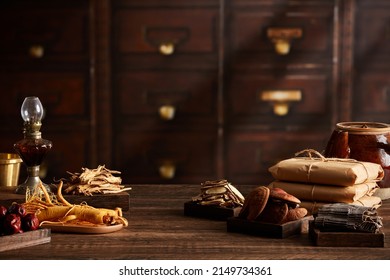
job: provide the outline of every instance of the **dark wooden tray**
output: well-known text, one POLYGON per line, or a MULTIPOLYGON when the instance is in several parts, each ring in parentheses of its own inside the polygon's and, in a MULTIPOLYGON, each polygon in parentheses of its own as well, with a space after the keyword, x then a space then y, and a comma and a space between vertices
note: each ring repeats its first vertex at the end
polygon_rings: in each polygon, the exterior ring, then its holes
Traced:
POLYGON ((309 235, 311 239, 316 246, 329 247, 384 247, 385 239, 385 234, 381 231, 378 233, 347 232, 329 232, 321 231, 314 227, 314 223, 310 221, 309 226, 309 235))
POLYGON ((215 220, 225 220, 230 217, 234 217, 238 216, 239 212, 241 211, 241 207, 231 208, 225 208, 216 206, 206 205, 201 205, 197 203, 191 201, 187 201, 189 202, 184 203, 184 215, 189 216, 204 218, 215 220))
POLYGON ((245 219, 237 218, 231 218, 227 219, 227 232, 235 232, 248 234, 267 237, 276 238, 286 238, 290 236, 295 235, 302 233, 307 226, 308 221, 311 217, 311 216, 298 220, 289 222, 282 224, 276 224, 266 223, 254 221, 249 221, 245 219))
POLYGON ((30 231, 22 233, 14 234, 12 235, 0 236, 0 252, 5 251, 21 248, 33 246, 41 244, 48 243, 51 241, 51 233, 50 229, 37 229, 39 230, 30 231))
MULTIPOLYGON (((69 202, 73 204, 79 204, 85 201, 89 205, 98 208, 106 208, 113 209, 118 207, 122 208, 122 211, 128 211, 130 203, 130 197, 129 193, 125 192, 114 194, 96 194, 92 196, 76 195, 64 195, 64 198, 69 202)), ((12 202, 16 202, 20 203, 25 201, 25 195, 22 195, 9 192, 0 191, 0 204, 7 206, 9 206, 12 202)))

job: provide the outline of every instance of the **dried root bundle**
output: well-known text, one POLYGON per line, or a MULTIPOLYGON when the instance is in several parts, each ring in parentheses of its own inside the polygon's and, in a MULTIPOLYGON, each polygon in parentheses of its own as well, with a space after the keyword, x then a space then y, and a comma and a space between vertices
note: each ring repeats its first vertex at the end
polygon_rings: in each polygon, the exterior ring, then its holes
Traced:
POLYGON ((62 195, 62 188, 63 184, 61 180, 57 190, 57 196, 49 195, 45 188, 40 183, 39 188, 41 192, 27 195, 24 205, 27 211, 31 213, 36 213, 40 224, 46 223, 63 224, 73 223, 71 224, 91 224, 95 225, 104 224, 108 225, 121 224, 128 227, 128 221, 123 217, 121 208, 112 209, 96 208, 85 204, 75 205, 68 202, 62 195))
POLYGON ((71 175, 69 179, 65 185, 63 189, 64 193, 69 194, 81 194, 91 196, 94 194, 106 194, 117 193, 130 190, 132 189, 130 187, 126 188, 122 185, 122 181, 121 177, 115 176, 122 173, 119 171, 111 170, 102 165, 95 169, 82 168, 83 173, 76 173, 66 172, 71 175))

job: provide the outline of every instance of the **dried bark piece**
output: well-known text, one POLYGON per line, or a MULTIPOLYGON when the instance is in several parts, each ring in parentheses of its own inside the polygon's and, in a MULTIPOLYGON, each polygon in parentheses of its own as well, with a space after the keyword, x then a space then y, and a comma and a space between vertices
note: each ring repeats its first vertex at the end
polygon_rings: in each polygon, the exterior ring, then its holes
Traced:
POLYGON ((90 196, 94 194, 109 194, 122 192, 126 191, 131 190, 131 187, 124 188, 126 187, 120 183, 122 183, 122 178, 118 176, 113 176, 122 173, 119 171, 107 169, 104 165, 99 165, 96 169, 82 168, 83 173, 72 173, 68 171, 67 172, 71 177, 67 180, 63 190, 64 193, 79 194, 90 196))
POLYGON ((201 189, 200 187, 201 192, 200 194, 192 198, 192 201, 198 203, 202 205, 214 205, 224 207, 232 208, 242 206, 244 202, 245 198, 234 186, 230 184, 227 180, 223 179, 224 180, 206 181, 201 184, 201 189))
POLYGON ((239 217, 242 218, 252 221, 256 219, 262 212, 266 206, 270 193, 270 189, 264 186, 259 186, 261 187, 257 187, 249 193, 246 197, 242 208, 239 214, 239 217))
POLYGON ((204 191, 205 194, 212 195, 223 194, 227 192, 227 189, 225 187, 221 186, 216 186, 218 187, 213 187, 209 188, 204 191))
POLYGON ((289 210, 288 206, 286 202, 277 202, 269 201, 262 212, 257 218, 256 220, 262 222, 270 223, 275 224, 280 224, 285 218, 289 210))

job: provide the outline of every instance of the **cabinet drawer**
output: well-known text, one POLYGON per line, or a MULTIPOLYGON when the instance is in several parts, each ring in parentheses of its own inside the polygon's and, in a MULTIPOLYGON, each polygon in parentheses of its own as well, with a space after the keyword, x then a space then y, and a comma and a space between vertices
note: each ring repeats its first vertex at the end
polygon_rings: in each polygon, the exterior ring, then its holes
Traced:
POLYGON ((44 61, 57 60, 64 60, 71 57, 75 59, 85 58, 88 53, 88 34, 89 30, 87 16, 88 9, 81 4, 86 0, 77 4, 81 6, 74 7, 64 3, 62 8, 48 4, 38 3, 32 6, 22 1, 23 5, 13 4, 0 4, 0 32, 2 40, 0 46, 0 59, 5 59, 22 61, 37 60, 44 61))
POLYGON ((123 54, 156 54, 167 55, 192 53, 190 54, 216 53, 217 49, 217 39, 218 9, 195 8, 137 9, 128 9, 114 10, 113 20, 114 18, 114 50, 123 54))
POLYGON ((355 99, 354 110, 355 108, 354 119, 359 120, 363 119, 388 123, 390 122, 390 71, 381 71, 383 72, 362 73, 357 80, 356 87, 357 98, 355 99))
POLYGON ((289 158, 294 157, 295 153, 309 148, 314 149, 320 152, 324 149, 328 138, 327 131, 324 133, 300 132, 295 132, 275 133, 269 132, 262 134, 257 134, 250 132, 240 132, 230 133, 227 139, 227 149, 225 162, 227 169, 227 176, 231 182, 243 184, 268 184, 273 180, 267 169, 279 161, 289 158))
POLYGON ((248 62, 265 63, 276 63, 275 59, 284 57, 285 61, 290 63, 294 62, 305 63, 309 62, 316 63, 331 63, 332 51, 332 42, 334 23, 334 3, 330 1, 319 3, 312 5, 304 4, 309 1, 303 1, 296 4, 277 5, 273 6, 266 3, 250 6, 234 6, 231 11, 230 24, 228 27, 229 32, 230 48, 233 53, 261 56, 258 60, 254 60, 248 57, 248 62), (290 59, 299 53, 299 60, 295 61, 290 59))
MULTIPOLYGON (((41 175, 45 183, 52 183, 54 179, 68 178, 70 176, 65 172, 80 172, 82 167, 95 168, 98 166, 90 166, 88 155, 90 154, 91 141, 89 137, 89 131, 80 129, 64 130, 45 129, 42 135, 43 138, 52 141, 53 145, 52 149, 47 153, 41 166, 41 175)), ((14 153, 13 144, 24 138, 20 130, 10 135, 9 131, 2 133, 6 137, 2 137, 0 144, 1 153, 14 153)), ((23 163, 20 168, 20 178, 19 183, 22 183, 27 177, 26 167, 23 163)))
POLYGON ((292 123, 300 119, 301 121, 310 117, 311 122, 317 121, 320 123, 325 123, 329 120, 325 118, 331 110, 331 98, 329 86, 329 78, 325 75, 288 75, 281 77, 268 76, 251 72, 244 75, 236 75, 232 77, 230 86, 228 87, 229 109, 229 123, 236 124, 265 124, 273 122, 279 125, 285 123, 292 123), (279 115, 278 106, 284 106, 282 100, 286 100, 287 112, 283 115, 279 115), (282 117, 288 116, 287 119, 282 117))
POLYGON ((356 50, 355 54, 356 58, 356 63, 358 67, 365 68, 369 67, 374 62, 385 63, 387 67, 389 66, 390 54, 389 50, 390 48, 390 7, 388 1, 384 1, 381 3, 376 3, 378 1, 357 1, 361 3, 361 7, 357 8, 355 36, 356 40, 356 50))
POLYGON ((15 143, 23 138, 22 125, 22 121, 15 121, 15 125, 14 125, 12 130, 8 129, 6 129, 3 124, 2 127, 3 127, 0 131, 1 138, 0 145, 0 153, 16 153, 15 149, 13 147, 14 143, 15 143))
POLYGON ((66 118, 66 117, 79 118, 89 118, 89 106, 87 98, 88 87, 84 73, 43 73, 36 72, 32 73, 12 74, 0 74, 0 100, 1 104, 8 104, 0 112, 0 117, 12 119, 20 119, 20 108, 25 97, 28 96, 35 96, 39 97, 46 112, 46 118, 49 122, 51 117, 66 118))
POLYGON ((200 121, 214 121, 216 118, 216 100, 217 96, 216 73, 212 72, 150 72, 130 72, 117 75, 115 81, 116 91, 118 96, 115 101, 118 109, 116 113, 119 118, 125 118, 129 121, 127 122, 137 124, 142 117, 145 121, 167 120, 160 111, 164 106, 169 106, 175 110, 171 120, 180 122, 192 118, 196 118, 200 121))
POLYGON ((52 149, 48 152, 41 170, 46 174, 46 178, 45 182, 51 183, 55 179, 57 180, 61 178, 68 178, 69 174, 65 173, 68 171, 73 172, 80 172, 82 167, 95 168, 98 166, 90 166, 89 157, 91 150, 91 146, 90 131, 87 129, 76 129, 74 127, 71 129, 62 130, 61 128, 56 129, 46 129, 42 136, 45 139, 52 141, 53 145, 52 149))
POLYGON ((215 158, 216 150, 216 135, 213 133, 182 133, 178 132, 164 133, 148 133, 124 132, 119 135, 115 143, 115 168, 122 171, 123 178, 130 183, 156 183, 165 181, 169 182, 192 183, 198 183, 215 174, 216 166, 215 158))

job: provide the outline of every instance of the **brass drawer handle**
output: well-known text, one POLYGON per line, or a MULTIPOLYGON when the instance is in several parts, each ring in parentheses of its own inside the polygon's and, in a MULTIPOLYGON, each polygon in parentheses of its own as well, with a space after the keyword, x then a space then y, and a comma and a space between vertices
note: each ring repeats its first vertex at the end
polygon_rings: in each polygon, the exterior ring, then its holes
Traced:
POLYGON ((170 42, 166 43, 161 43, 159 47, 159 52, 163 55, 167 56, 172 55, 175 51, 175 47, 174 43, 170 42))
POLYGON ((191 34, 191 27, 173 26, 160 27, 158 26, 144 26, 144 41, 152 47, 157 49, 160 54, 165 56, 169 56, 175 53, 178 45, 186 42, 189 38, 191 34))
POLYGON ((273 105, 273 110, 275 115, 282 116, 288 114, 289 110, 290 103, 300 101, 302 98, 302 92, 299 90, 268 90, 266 91, 262 91, 260 94, 260 98, 262 101, 269 102, 273 105))
POLYGON ((174 119, 175 115, 176 109, 174 106, 170 105, 164 105, 159 108, 159 114, 161 119, 166 120, 170 120, 174 119))
POLYGON ((41 45, 32 45, 29 49, 29 55, 33 58, 42 58, 44 55, 45 50, 43 46, 41 45))
POLYGON ((159 172, 160 176, 164 179, 172 179, 175 177, 176 167, 173 163, 169 162, 166 162, 159 166, 159 172))
POLYGON ((274 45, 275 52, 280 55, 286 55, 290 52, 292 40, 295 39, 301 38, 303 33, 301 28, 268 28, 267 31, 267 35, 268 37, 274 45))

